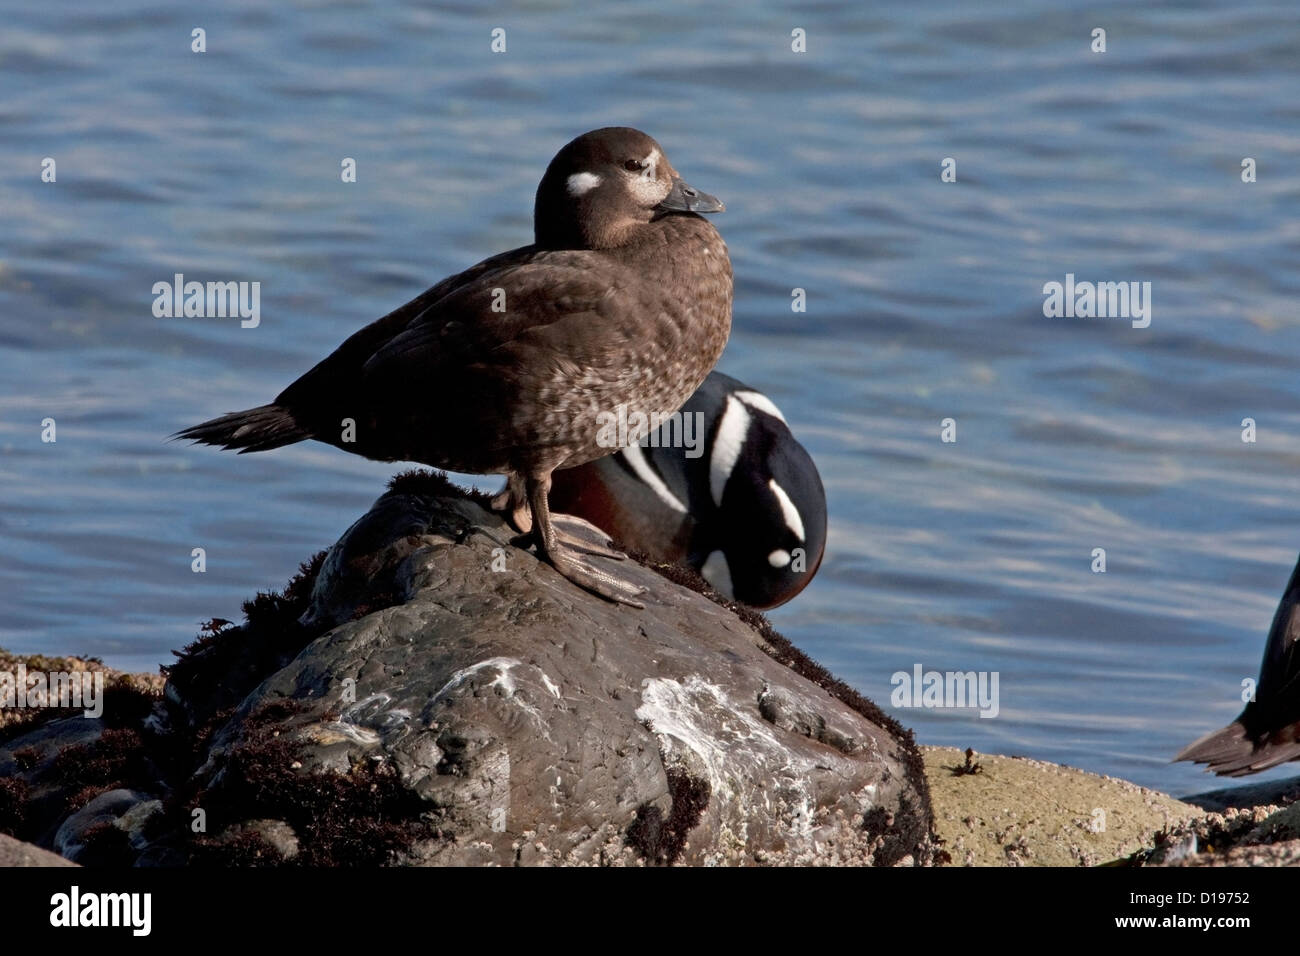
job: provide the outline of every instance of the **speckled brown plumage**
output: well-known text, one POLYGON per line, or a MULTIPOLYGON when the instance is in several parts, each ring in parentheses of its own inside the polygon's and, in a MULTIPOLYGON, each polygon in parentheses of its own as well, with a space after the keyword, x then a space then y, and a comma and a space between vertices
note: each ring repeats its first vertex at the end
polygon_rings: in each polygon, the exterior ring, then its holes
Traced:
MULTIPOLYGON (((686 401, 716 363, 729 336, 733 277, 725 243, 711 224, 690 210, 721 211, 721 203, 684 185, 655 141, 637 130, 610 127, 578 137, 556 155, 537 190, 535 243, 488 259, 439 283, 407 304, 359 331, 267 405, 215 419, 181 432, 179 437, 255 452, 311 437, 372 459, 413 461, 459 472, 508 475, 519 510, 526 496, 535 519, 544 506, 550 473, 615 452, 597 442, 599 413, 672 413, 686 401), (354 434, 345 433, 344 419, 355 422, 354 434)), ((562 545, 545 541, 551 522, 543 520, 537 541, 542 555, 583 586, 618 600, 553 559, 562 545)))

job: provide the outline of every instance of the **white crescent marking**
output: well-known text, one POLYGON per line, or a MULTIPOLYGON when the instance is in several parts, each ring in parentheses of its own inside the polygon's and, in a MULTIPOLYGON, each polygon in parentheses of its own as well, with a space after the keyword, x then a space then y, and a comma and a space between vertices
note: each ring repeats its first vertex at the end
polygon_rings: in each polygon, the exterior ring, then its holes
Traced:
POLYGON ((726 406, 717 430, 710 462, 710 491, 715 505, 720 507, 725 487, 741 451, 752 417, 743 405, 728 395, 726 406))
POLYGON ((782 511, 786 525, 802 542, 805 537, 805 529, 799 512, 785 491, 777 483, 774 478, 769 481, 769 488, 777 499, 782 511))
POLYGON ((777 406, 765 395, 756 391, 743 390, 733 393, 735 397, 750 407, 764 412, 787 424, 786 420, 777 406))
POLYGON ((676 497, 646 460, 640 445, 634 444, 622 448, 624 458, 632 468, 637 477, 653 491, 662 501, 675 510, 684 514, 688 512, 687 507, 676 497))

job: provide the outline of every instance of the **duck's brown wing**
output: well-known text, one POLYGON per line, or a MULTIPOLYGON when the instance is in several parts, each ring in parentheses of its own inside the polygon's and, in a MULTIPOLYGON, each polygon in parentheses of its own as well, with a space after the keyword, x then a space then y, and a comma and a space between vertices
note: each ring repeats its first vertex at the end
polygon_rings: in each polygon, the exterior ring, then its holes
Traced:
POLYGON ((356 380, 363 365, 375 352, 424 313, 435 303, 462 285, 473 282, 476 278, 507 263, 525 261, 535 252, 534 247, 528 246, 502 253, 441 281, 413 299, 354 333, 332 353, 282 391, 275 401, 275 405, 309 416, 311 412, 348 383, 356 380))
POLYGON ((661 317, 667 308, 661 290, 650 289, 601 256, 580 252, 549 252, 484 270, 444 294, 371 351, 338 398, 354 410, 358 426, 364 420, 371 456, 422 461, 460 471, 491 472, 515 468, 523 458, 536 463, 562 459, 567 446, 592 440, 594 416, 646 375, 640 367, 648 354, 670 354, 681 342, 663 342, 661 317))

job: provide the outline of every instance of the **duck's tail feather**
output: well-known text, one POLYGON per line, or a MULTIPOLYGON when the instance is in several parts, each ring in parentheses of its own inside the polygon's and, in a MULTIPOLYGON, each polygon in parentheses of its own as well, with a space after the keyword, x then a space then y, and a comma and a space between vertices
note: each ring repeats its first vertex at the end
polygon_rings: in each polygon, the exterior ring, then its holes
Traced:
POLYGON ((185 439, 246 453, 267 450, 295 443, 312 437, 309 431, 300 426, 290 411, 278 405, 270 404, 242 411, 230 413, 183 430, 173 435, 172 439, 185 439))
POLYGON ((1177 755, 1175 761, 1185 760, 1208 765, 1207 769, 1221 776, 1241 776, 1254 773, 1300 757, 1300 742, 1296 739, 1300 724, 1283 727, 1259 740, 1252 739, 1242 722, 1234 722, 1195 741, 1177 755))

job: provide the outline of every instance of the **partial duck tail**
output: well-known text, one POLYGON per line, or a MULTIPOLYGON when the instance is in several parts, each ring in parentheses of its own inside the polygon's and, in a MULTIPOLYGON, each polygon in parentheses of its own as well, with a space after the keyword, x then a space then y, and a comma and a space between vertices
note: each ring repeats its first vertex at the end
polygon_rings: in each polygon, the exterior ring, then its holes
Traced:
POLYGON ((230 413, 182 430, 171 437, 237 450, 241 453, 263 451, 295 443, 313 436, 299 424, 291 412, 274 403, 242 411, 230 413))
POLYGON ((1300 759, 1300 720, 1261 735, 1252 735, 1239 717, 1238 720, 1193 742, 1175 757, 1175 761, 1189 761, 1207 765, 1207 769, 1221 776, 1242 776, 1255 773, 1292 760, 1300 759))

